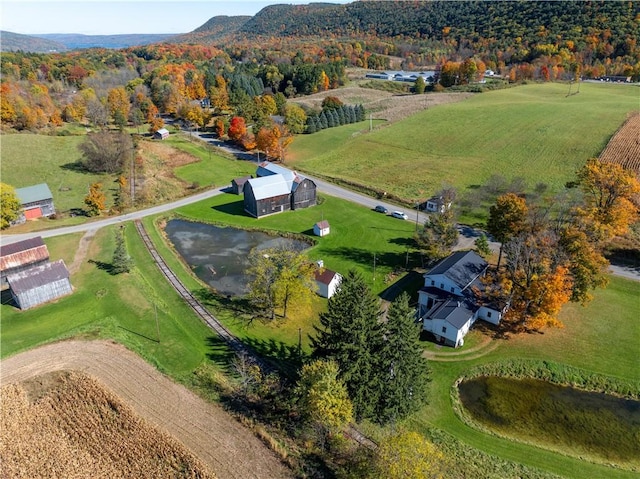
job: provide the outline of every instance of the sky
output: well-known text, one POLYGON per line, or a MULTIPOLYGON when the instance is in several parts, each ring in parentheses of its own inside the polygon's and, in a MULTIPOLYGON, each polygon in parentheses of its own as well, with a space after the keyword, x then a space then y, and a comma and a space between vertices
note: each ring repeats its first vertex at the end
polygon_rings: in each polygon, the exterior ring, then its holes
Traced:
MULTIPOLYGON (((310 0, 261 0, 189 0, 185 1, 163 0, 131 0, 125 1, 79 0, 64 1, 50 0, 0 0, 0 30, 29 35, 49 33, 74 33, 92 35, 147 33, 187 33, 199 27, 212 17, 219 15, 253 15, 269 4, 308 4, 310 0)), ((322 0, 331 3, 348 3, 352 0, 322 0)))

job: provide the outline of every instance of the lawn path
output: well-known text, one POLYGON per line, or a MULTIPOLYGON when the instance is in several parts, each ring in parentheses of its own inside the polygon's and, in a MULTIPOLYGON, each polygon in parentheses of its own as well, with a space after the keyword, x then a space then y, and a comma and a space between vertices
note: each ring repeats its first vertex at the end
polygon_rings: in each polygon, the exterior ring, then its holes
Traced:
POLYGON ((87 255, 88 249, 91 242, 97 232, 97 229, 91 229, 86 232, 81 239, 78 248, 75 253, 73 261, 69 268, 70 275, 77 272, 84 261, 87 255))

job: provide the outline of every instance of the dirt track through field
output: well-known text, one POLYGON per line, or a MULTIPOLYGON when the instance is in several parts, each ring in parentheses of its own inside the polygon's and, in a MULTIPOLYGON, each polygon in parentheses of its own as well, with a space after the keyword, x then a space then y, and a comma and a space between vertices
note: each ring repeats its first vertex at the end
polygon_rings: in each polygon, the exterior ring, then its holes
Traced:
POLYGON ((95 378, 133 408, 138 415, 160 429, 164 430, 182 443, 201 460, 207 463, 220 479, 275 479, 292 477, 290 471, 282 465, 276 456, 248 429, 240 424, 220 407, 206 402, 184 387, 173 382, 135 354, 117 343, 105 341, 65 341, 48 345, 13 356, 0 362, 0 386, 23 381, 52 371, 71 370, 81 371, 95 378))

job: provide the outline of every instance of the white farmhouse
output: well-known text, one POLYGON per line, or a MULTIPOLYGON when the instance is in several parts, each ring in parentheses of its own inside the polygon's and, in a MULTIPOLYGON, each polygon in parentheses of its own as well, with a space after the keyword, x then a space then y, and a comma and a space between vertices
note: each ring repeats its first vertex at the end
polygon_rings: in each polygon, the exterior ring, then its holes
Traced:
POLYGON ((428 272, 424 275, 425 281, 424 286, 419 292, 419 303, 418 316, 422 322, 424 331, 432 333, 438 341, 446 345, 456 347, 464 345, 464 337, 478 318, 493 324, 498 325, 507 307, 493 305, 489 306, 478 304, 477 293, 484 289, 480 280, 487 270, 488 263, 473 251, 457 251, 438 263, 428 272))

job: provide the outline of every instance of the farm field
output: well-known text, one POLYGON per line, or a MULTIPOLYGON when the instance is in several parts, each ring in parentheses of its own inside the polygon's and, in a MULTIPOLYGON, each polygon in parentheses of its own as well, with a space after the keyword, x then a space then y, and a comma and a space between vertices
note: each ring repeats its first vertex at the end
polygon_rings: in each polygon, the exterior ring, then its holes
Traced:
POLYGON ((251 432, 218 406, 208 403, 183 387, 175 383, 126 348, 110 341, 62 341, 14 356, 2 361, 2 443, 3 471, 17 471, 16 477, 38 477, 46 467, 50 477, 211 477, 238 479, 286 478, 291 475, 270 450, 251 432), (84 373, 66 373, 80 368, 84 373), (24 463, 25 454, 29 454, 28 464, 24 463))
POLYGON ((611 139, 600 155, 600 160, 613 163, 620 163, 624 168, 633 170, 640 174, 640 111, 629 118, 611 139))
POLYGON ((552 83, 526 85, 474 95, 460 102, 437 106, 367 134, 355 134, 347 128, 341 139, 331 137, 337 134, 330 129, 296 138, 287 157, 289 166, 310 173, 343 180, 355 180, 362 185, 393 194, 408 201, 424 199, 446 185, 453 185, 461 195, 483 184, 496 173, 509 179, 522 176, 532 189, 538 181, 547 183, 552 191, 558 191, 587 159, 598 156, 611 137, 631 113, 638 110, 638 87, 632 86, 581 84, 580 93, 567 96, 567 85, 552 83), (324 145, 318 149, 309 145, 324 145))

